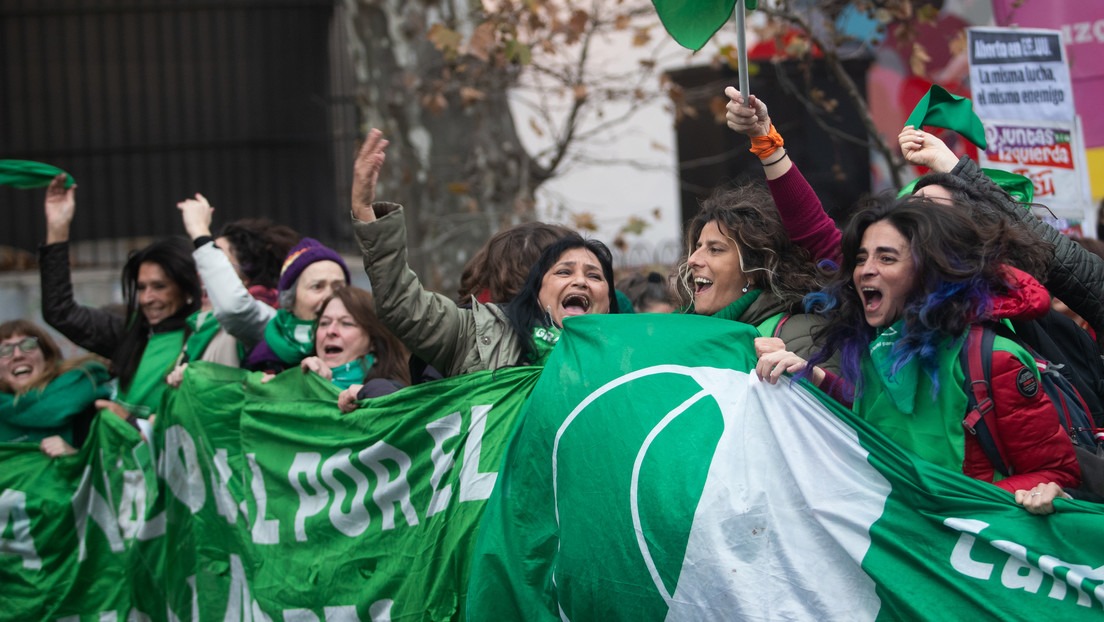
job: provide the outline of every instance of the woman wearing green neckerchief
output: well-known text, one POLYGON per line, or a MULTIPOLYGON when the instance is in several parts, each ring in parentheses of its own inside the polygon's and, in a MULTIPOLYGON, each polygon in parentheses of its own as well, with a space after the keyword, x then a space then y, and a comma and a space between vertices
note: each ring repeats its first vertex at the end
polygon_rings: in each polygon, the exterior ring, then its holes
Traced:
POLYGON ((403 206, 375 200, 376 183, 385 158, 386 141, 378 130, 372 130, 358 154, 354 170, 352 196, 353 228, 359 242, 381 320, 415 354, 448 377, 514 365, 543 364, 557 340, 565 318, 576 315, 617 312, 618 306, 613 293, 612 257, 607 247, 597 240, 587 240, 575 234, 565 236, 544 249, 536 264, 531 269, 522 291, 507 305, 479 302, 473 298, 471 308, 460 308, 446 296, 426 291, 406 261, 406 233, 403 206))
POLYGON ((783 226, 771 196, 765 188, 751 184, 719 192, 704 202, 700 211, 687 226, 687 258, 679 270, 680 293, 688 304, 687 312, 746 323, 756 327, 763 338, 779 337, 791 352, 811 354, 813 350, 812 328, 820 321, 802 313, 802 298, 820 287, 818 274, 807 253, 793 244, 783 226))
POLYGON ((409 353, 398 338, 391 334, 375 314, 372 294, 355 286, 336 289, 333 295, 323 303, 314 332, 314 355, 303 359, 300 365, 301 371, 316 373, 329 380, 342 391, 343 403, 354 405, 357 400, 390 394, 410 384, 409 353))
POLYGON ((24 320, 12 320, 0 324, 0 442, 36 442, 44 453, 51 457, 75 453, 87 436, 92 419, 98 410, 96 402, 110 397, 109 375, 105 366, 93 355, 63 361, 60 348, 47 332, 34 323, 24 320))
POLYGON ((773 384, 782 373, 801 373, 843 402, 853 397, 853 411, 899 445, 927 461, 1003 488, 1033 514, 1054 512, 1053 499, 1066 496, 1061 488, 1078 486, 1080 471, 1070 438, 1062 428, 1054 406, 1040 386, 1039 370, 1030 352, 1013 340, 998 336, 992 348, 990 396, 998 446, 1010 469, 1002 479, 974 434, 966 432, 967 397, 960 354, 968 331, 975 325, 1039 317, 1049 310, 1049 294, 1032 276, 1008 265, 1009 253, 1032 239, 1024 229, 1003 220, 977 219, 963 203, 919 197, 899 199, 883 195, 855 214, 842 234, 842 268, 823 291, 808 297, 813 309, 827 320, 818 336, 824 348, 809 360, 782 350, 761 355, 757 375, 773 384), (842 379, 815 366, 828 355, 838 355, 842 379))
POLYGON ((350 274, 344 261, 338 253, 312 238, 304 238, 289 251, 282 268, 278 284, 279 294, 279 308, 264 328, 263 339, 253 349, 242 366, 253 371, 277 372, 300 364, 303 359, 311 355, 314 349, 314 327, 323 303, 338 289, 349 284, 350 274))

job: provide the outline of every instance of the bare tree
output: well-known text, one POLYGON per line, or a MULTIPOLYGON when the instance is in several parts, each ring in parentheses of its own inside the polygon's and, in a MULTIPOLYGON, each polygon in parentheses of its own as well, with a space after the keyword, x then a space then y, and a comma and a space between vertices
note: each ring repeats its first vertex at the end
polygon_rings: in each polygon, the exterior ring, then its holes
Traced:
MULTIPOLYGON (((674 116, 711 113, 723 120, 723 100, 711 102, 712 111, 691 110, 673 83, 660 81, 659 55, 672 49, 648 0, 345 0, 344 11, 355 68, 363 130, 379 126, 391 142, 380 196, 406 205, 411 263, 428 287, 451 292, 464 263, 496 229, 535 217, 535 189, 570 165, 598 165, 586 147, 631 119, 637 103, 668 91, 674 116), (593 56, 594 49, 615 34, 627 40, 638 60, 629 68, 611 68, 593 56), (546 147, 528 152, 518 135, 520 123, 546 139, 546 147)), ((932 0, 777 0, 760 2, 760 12, 769 18, 758 34, 770 38, 795 29, 806 45, 786 45, 785 58, 811 60, 816 49, 861 114, 866 136, 834 135, 837 140, 868 142, 890 162, 894 182, 900 185, 901 160, 875 127, 863 93, 842 67, 848 51, 861 44, 836 31, 833 20, 847 3, 887 25, 932 18, 932 0)), ((810 111, 830 112, 838 103, 806 85, 792 84, 792 94, 805 101, 810 111)), ((704 62, 734 62, 732 45, 713 44, 713 56, 702 55, 704 62)), ((576 213, 574 225, 583 229, 594 226, 592 214, 576 213)), ((648 224, 637 216, 625 224, 624 232, 637 233, 648 224)))
POLYGON ((534 218, 534 191, 571 161, 576 145, 627 119, 632 110, 611 118, 600 117, 607 103, 642 96, 641 75, 654 71, 647 63, 623 76, 600 71, 590 57, 591 46, 601 33, 630 29, 634 20, 647 13, 639 2, 632 6, 606 0, 549 2, 534 0, 345 0, 351 51, 355 60, 359 102, 364 128, 379 127, 392 142, 379 196, 407 205, 411 263, 428 287, 446 291, 454 288, 463 263, 499 227, 534 218), (529 154, 520 141, 509 99, 511 90, 524 84, 540 96, 521 101, 534 131, 550 136, 551 147, 529 154))

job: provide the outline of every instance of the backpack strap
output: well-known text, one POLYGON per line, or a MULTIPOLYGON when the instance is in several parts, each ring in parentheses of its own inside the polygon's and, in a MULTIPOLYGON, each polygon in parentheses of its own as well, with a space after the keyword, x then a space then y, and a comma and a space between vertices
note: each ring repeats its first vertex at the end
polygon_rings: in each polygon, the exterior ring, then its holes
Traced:
POLYGON ((792 313, 785 313, 779 320, 774 329, 772 333, 772 337, 780 338, 781 332, 783 327, 788 320, 792 317, 792 313))
POLYGON ((991 326, 973 324, 970 329, 959 355, 964 374, 964 388, 968 402, 968 409, 962 423, 967 432, 975 436, 981 448, 996 470, 1006 477, 1011 475, 1011 470, 1000 449, 997 433, 995 405, 991 397, 991 364, 995 334, 991 326))

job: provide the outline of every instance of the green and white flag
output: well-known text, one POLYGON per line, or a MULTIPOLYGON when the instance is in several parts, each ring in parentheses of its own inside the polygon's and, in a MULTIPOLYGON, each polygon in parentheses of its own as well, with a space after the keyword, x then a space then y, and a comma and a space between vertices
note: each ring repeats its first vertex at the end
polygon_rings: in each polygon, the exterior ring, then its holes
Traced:
POLYGON ((1045 517, 1030 515, 1003 490, 923 462, 895 445, 815 390, 784 381, 770 386, 753 375, 755 330, 738 323, 699 316, 580 317, 570 320, 512 440, 481 527, 469 590, 469 620, 798 620, 1101 619, 1104 590, 1104 513, 1099 505, 1056 500, 1057 514, 1045 517))

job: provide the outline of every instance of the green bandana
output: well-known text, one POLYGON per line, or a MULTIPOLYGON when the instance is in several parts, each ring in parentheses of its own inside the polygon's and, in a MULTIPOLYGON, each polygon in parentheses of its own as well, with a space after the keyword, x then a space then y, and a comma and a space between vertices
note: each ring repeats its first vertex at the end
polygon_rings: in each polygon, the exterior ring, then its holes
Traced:
POLYGON ((896 346, 898 341, 903 334, 904 320, 898 320, 896 323, 882 331, 869 346, 870 357, 877 374, 877 378, 882 390, 888 393, 896 409, 906 414, 912 414, 914 410, 916 393, 920 372, 920 364, 918 359, 914 357, 894 373, 893 368, 897 359, 896 346))
POLYGON ((184 329, 151 334, 143 353, 137 369, 128 389, 120 389, 115 399, 137 417, 146 418, 151 414, 156 413, 160 407, 162 397, 168 387, 164 379, 174 367, 184 344, 184 329))
POLYGON ((0 392, 0 442, 37 442, 49 436, 60 435, 68 442, 72 441, 71 419, 94 403, 95 399, 108 399, 112 390, 108 384, 110 377, 106 368, 99 363, 89 362, 79 368, 71 370, 57 377, 41 390, 31 390, 19 396, 0 392))
POLYGON ((980 119, 973 110, 971 99, 949 93, 943 87, 933 84, 911 113, 905 123, 919 129, 926 125, 948 129, 959 133, 981 149, 985 149, 987 145, 984 127, 980 119))
POLYGON ((560 337, 561 330, 553 326, 543 327, 538 327, 533 328, 534 362, 535 365, 543 365, 546 361, 560 337))
POLYGON ((375 358, 373 354, 368 354, 363 357, 337 367, 331 368, 332 375, 331 382, 340 389, 344 390, 355 384, 363 384, 367 376, 374 364, 375 358))
POLYGON ((296 365, 304 358, 314 353, 314 321, 301 320, 288 310, 280 309, 266 327, 265 332, 265 341, 280 360, 289 365, 296 365))
POLYGON ((741 296, 733 302, 711 315, 716 318, 739 321, 742 316, 761 294, 763 290, 752 289, 741 296))
POLYGON ((20 189, 46 188, 58 174, 64 173, 67 177, 65 187, 69 188, 73 186, 75 181, 71 175, 56 167, 46 164, 32 161, 20 160, 0 160, 0 185, 9 186, 20 189))
POLYGON ((862 361, 862 394, 854 404, 855 412, 897 443, 926 460, 961 473, 964 456, 964 430, 961 423, 966 409, 966 396, 963 390, 963 373, 956 360, 961 341, 951 338, 945 339, 939 346, 939 393, 933 397, 931 376, 921 370, 918 361, 911 361, 891 377, 893 346, 899 337, 900 327, 896 324, 881 334, 871 345, 869 353, 862 361))

